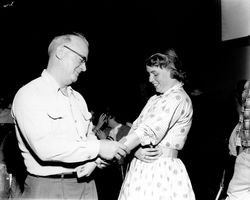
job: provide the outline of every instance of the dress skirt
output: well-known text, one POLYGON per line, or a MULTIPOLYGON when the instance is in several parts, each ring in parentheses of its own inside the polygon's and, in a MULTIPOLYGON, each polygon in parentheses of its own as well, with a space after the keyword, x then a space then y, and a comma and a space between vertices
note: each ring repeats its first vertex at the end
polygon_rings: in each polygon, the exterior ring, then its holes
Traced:
POLYGON ((161 157, 152 163, 146 163, 139 160, 135 158, 132 161, 128 172, 122 186, 118 200, 195 200, 195 197, 190 180, 185 167, 181 160, 177 158, 167 157, 161 157))

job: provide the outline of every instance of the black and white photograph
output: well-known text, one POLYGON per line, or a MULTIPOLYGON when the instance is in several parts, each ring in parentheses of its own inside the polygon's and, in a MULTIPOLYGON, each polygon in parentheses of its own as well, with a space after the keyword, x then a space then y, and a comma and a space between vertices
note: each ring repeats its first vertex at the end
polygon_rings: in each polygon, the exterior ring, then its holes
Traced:
POLYGON ((207 1, 153 0, 100 1, 90 0, 0 0, 0 35, 1 39, 0 96, 0 199, 79 200, 250 200, 250 0, 211 0, 207 1))

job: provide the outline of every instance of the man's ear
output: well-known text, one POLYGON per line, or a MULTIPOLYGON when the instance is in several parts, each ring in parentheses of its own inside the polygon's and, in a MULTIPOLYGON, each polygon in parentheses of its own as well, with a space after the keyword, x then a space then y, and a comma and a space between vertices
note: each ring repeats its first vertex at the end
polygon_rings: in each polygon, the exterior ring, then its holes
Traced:
POLYGON ((64 59, 64 57, 66 54, 65 48, 62 46, 58 46, 60 47, 57 47, 56 54, 56 56, 60 61, 63 57, 64 59))

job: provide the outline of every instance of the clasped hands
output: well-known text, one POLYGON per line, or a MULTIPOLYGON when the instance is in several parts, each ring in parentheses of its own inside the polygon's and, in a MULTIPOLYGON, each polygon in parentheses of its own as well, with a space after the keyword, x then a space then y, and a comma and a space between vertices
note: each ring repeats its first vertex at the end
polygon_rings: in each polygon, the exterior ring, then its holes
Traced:
POLYGON ((102 168, 103 168, 112 163, 113 162, 118 161, 126 156, 129 152, 128 148, 125 145, 115 141, 112 141, 104 139, 105 140, 100 140, 100 147, 98 156, 94 162, 87 162, 87 163, 76 168, 75 170, 77 173, 78 178, 90 176, 93 171, 94 171, 95 167, 102 168))
MULTIPOLYGON (((118 164, 120 160, 124 159, 125 156, 130 153, 130 149, 125 145, 121 143, 114 141, 105 140, 101 140, 100 150, 99 154, 102 159, 106 161, 118 161, 118 164)), ((134 155, 135 155, 136 158, 144 162, 149 163, 153 162, 159 158, 162 154, 162 150, 160 148, 156 147, 149 147, 151 146, 143 147, 141 146, 136 150, 134 155)))
POLYGON ((119 160, 123 158, 128 154, 130 153, 130 151, 127 146, 121 143, 116 141, 112 141, 105 139, 104 140, 100 140, 100 142, 99 157, 103 160, 108 162, 110 161, 119 160))
MULTIPOLYGON (((77 170, 78 177, 89 176, 93 171, 96 165, 99 168, 103 168, 113 163, 113 162, 117 162, 118 164, 122 164, 123 160, 124 159, 126 155, 130 153, 130 151, 127 146, 123 144, 116 141, 112 141, 108 140, 104 139, 106 140, 100 140, 100 142, 99 157, 93 162, 88 163, 83 166, 79 167, 77 170)), ((135 152, 135 157, 140 160, 144 162, 149 163, 153 162, 159 158, 162 154, 162 152, 160 148, 154 147, 139 147, 135 152)))

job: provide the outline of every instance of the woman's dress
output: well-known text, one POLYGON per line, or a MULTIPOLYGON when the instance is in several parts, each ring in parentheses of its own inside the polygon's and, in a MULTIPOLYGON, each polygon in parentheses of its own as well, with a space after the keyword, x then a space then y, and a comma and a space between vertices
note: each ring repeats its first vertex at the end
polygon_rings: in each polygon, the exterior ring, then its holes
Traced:
MULTIPOLYGON (((189 97, 183 89, 182 84, 178 84, 161 95, 151 97, 139 116, 134 123, 129 134, 137 134, 140 139, 142 146, 150 144, 158 146, 167 149, 168 151, 181 150, 184 144, 191 125, 193 111, 191 101, 189 97)), ((190 180, 185 167, 181 160, 175 157, 167 156, 164 153, 159 159, 151 163, 146 163, 141 161, 134 157, 132 161, 128 172, 122 186, 118 200, 195 200, 195 197, 190 180)))

